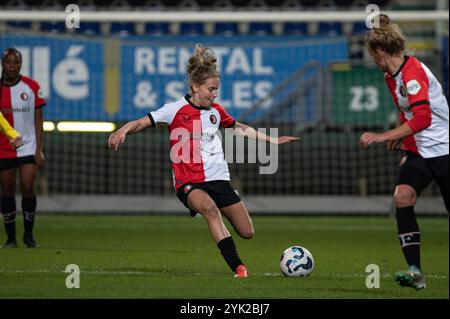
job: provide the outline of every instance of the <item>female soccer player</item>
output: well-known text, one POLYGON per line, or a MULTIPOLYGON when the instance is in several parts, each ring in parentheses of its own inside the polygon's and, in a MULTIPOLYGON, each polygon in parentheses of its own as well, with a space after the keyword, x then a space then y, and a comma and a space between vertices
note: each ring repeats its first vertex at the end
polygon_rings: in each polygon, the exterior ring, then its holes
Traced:
POLYGON ((6 136, 0 135, 0 183, 2 191, 1 200, 1 206, 7 238, 4 248, 17 247, 15 223, 16 215, 16 206, 15 195, 17 170, 19 172, 20 184, 22 195, 22 205, 25 230, 23 240, 27 247, 33 248, 38 246, 33 237, 33 231, 36 208, 36 197, 34 187, 37 171, 37 167, 43 165, 44 157, 42 152, 43 142, 43 124, 42 107, 46 104, 40 93, 39 83, 20 74, 22 59, 21 53, 16 49, 10 48, 3 51, 1 60, 2 66, 2 77, 0 83, 0 110, 10 125, 20 133, 23 140, 23 145, 16 149, 10 142, 6 136))
POLYGON ((12 147, 17 148, 24 144, 21 136, 20 135, 14 128, 10 126, 9 122, 5 119, 2 113, 0 111, 0 132, 4 134, 8 138, 10 143, 12 147))
POLYGON ((381 133, 365 132, 360 138, 360 144, 365 150, 373 143, 380 143, 387 142, 388 150, 395 150, 403 143, 401 148, 405 155, 402 159, 396 187, 394 193, 394 198, 396 206, 396 215, 400 244, 409 267, 407 271, 397 272, 394 277, 400 285, 412 287, 418 290, 426 287, 425 278, 421 270, 420 255, 420 234, 414 211, 414 206, 422 191, 434 180, 440 187, 447 211, 449 211, 449 110, 447 101, 442 92, 442 87, 428 68, 415 57, 405 55, 405 40, 398 26, 390 22, 388 16, 380 15, 380 27, 372 29, 367 35, 366 40, 368 50, 374 61, 385 74, 385 80, 399 111, 399 119, 396 128, 381 133))
POLYGON ((222 219, 221 213, 230 221, 238 235, 249 240, 255 234, 251 218, 237 191, 231 186, 228 166, 224 158, 221 142, 216 133, 220 127, 227 128, 233 128, 235 134, 276 144, 283 144, 298 140, 298 138, 287 136, 274 138, 261 133, 248 126, 234 120, 223 107, 214 101, 217 97, 219 86, 219 74, 217 70, 217 60, 211 50, 197 45, 194 54, 190 57, 187 69, 190 88, 190 93, 175 102, 166 104, 161 108, 148 114, 144 117, 126 124, 110 136, 108 142, 109 146, 117 150, 120 144, 124 143, 126 135, 138 132, 148 127, 153 127, 164 124, 169 126, 171 149, 171 157, 175 189, 180 200, 190 211, 193 217, 197 212, 204 217, 208 225, 209 230, 229 267, 235 273, 235 277, 243 278, 248 276, 246 267, 239 257, 233 240, 222 219))

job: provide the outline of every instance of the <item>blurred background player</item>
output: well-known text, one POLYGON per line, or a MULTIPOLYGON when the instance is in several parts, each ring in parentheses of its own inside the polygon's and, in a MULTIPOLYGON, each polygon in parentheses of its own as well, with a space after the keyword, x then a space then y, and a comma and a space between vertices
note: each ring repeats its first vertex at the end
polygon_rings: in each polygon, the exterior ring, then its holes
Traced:
POLYGON ((42 96, 39 84, 35 81, 20 74, 22 63, 21 53, 16 48, 9 48, 3 51, 1 62, 2 66, 0 110, 11 126, 21 134, 23 141, 23 145, 17 149, 11 145, 6 136, 0 136, 0 182, 2 191, 1 200, 1 206, 7 238, 4 248, 17 247, 15 223, 16 215, 16 205, 15 196, 17 171, 19 172, 20 186, 22 194, 22 206, 24 222, 24 230, 23 241, 27 247, 33 248, 39 246, 33 237, 33 231, 36 209, 35 183, 38 166, 42 166, 44 162, 43 147, 43 121, 42 108, 46 103, 42 96))
POLYGON ((211 234, 231 270, 235 273, 235 277, 248 277, 247 269, 238 255, 235 244, 221 217, 221 213, 228 219, 241 238, 249 239, 253 237, 254 231, 253 224, 248 212, 239 195, 230 182, 230 176, 220 140, 216 133, 219 127, 232 128, 236 135, 244 136, 277 144, 289 143, 299 139, 294 137, 286 136, 274 138, 261 133, 237 121, 227 113, 223 107, 213 101, 217 98, 219 86, 219 74, 217 70, 217 60, 211 49, 196 46, 194 55, 190 57, 187 69, 190 93, 173 103, 166 104, 161 108, 138 120, 129 122, 109 137, 109 146, 117 150, 120 144, 124 143, 126 135, 136 133, 148 127, 154 127, 158 125, 169 125, 171 149, 171 156, 175 190, 179 199, 190 211, 192 217, 199 213, 205 218, 211 234))
POLYGON ((0 132, 7 136, 12 147, 17 148, 24 144, 22 138, 18 132, 12 128, 1 112, 0 113, 0 132))
POLYGON ((400 114, 396 128, 380 134, 369 132, 365 132, 360 138, 360 144, 365 150, 373 143, 380 143, 387 142, 388 150, 395 150, 402 144, 401 148, 404 153, 394 194, 399 239, 404 255, 409 266, 409 270, 395 273, 395 280, 401 285, 421 289, 426 287, 425 278, 421 271, 420 252, 420 233, 415 214, 414 207, 418 196, 434 179, 439 186, 448 212, 449 206, 449 107, 441 86, 429 69, 415 57, 405 55, 405 40, 398 26, 392 23, 386 15, 380 15, 380 27, 371 29, 366 38, 367 48, 375 63, 385 74, 385 79, 400 114))

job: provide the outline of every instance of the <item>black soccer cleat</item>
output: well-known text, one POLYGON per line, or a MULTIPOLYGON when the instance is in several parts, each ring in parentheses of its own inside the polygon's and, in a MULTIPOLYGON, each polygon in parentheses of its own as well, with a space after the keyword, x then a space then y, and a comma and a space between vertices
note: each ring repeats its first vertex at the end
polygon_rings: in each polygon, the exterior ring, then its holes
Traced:
POLYGON ((34 237, 28 236, 24 236, 23 239, 24 244, 29 248, 35 248, 39 247, 38 243, 32 238, 34 237))
POLYGON ((17 242, 15 239, 13 240, 8 239, 2 246, 2 248, 16 248, 18 247, 17 242))

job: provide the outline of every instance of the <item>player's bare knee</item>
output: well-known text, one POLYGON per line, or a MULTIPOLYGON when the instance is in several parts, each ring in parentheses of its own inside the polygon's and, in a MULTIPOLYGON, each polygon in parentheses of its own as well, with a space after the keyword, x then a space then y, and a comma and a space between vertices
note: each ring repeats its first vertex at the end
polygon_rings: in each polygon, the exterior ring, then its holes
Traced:
POLYGON ((205 204, 202 208, 201 211, 203 216, 208 220, 211 220, 219 218, 220 216, 219 217, 220 212, 218 208, 214 202, 210 202, 212 203, 205 204))
POLYGON ((250 239, 254 237, 254 229, 252 228, 250 229, 249 229, 245 231, 240 233, 239 235, 244 239, 250 239))
POLYGON ((394 201, 397 208, 399 208, 413 206, 416 204, 416 196, 414 192, 406 191, 399 191, 394 194, 394 201))

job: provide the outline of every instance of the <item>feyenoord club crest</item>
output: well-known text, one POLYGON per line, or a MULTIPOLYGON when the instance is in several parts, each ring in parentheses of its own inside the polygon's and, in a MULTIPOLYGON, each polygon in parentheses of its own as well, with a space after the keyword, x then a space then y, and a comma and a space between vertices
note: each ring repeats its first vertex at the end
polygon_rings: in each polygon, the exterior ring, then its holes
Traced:
POLYGON ((212 124, 216 124, 217 123, 217 119, 215 115, 211 114, 213 115, 210 115, 210 121, 212 124))
POLYGON ((21 99, 24 101, 28 100, 29 96, 26 92, 22 92, 20 95, 21 99))
POLYGON ((192 185, 188 185, 190 184, 186 185, 185 185, 183 189, 183 191, 185 194, 189 192, 192 188, 192 185))
POLYGON ((403 86, 400 86, 399 90, 400 94, 402 97, 406 97, 407 96, 407 92, 406 88, 402 85, 403 86))

